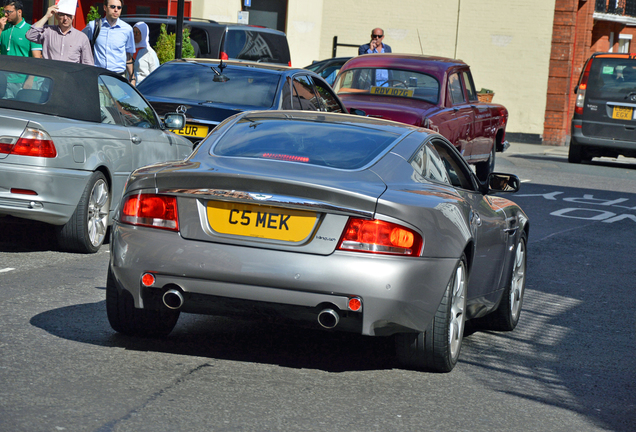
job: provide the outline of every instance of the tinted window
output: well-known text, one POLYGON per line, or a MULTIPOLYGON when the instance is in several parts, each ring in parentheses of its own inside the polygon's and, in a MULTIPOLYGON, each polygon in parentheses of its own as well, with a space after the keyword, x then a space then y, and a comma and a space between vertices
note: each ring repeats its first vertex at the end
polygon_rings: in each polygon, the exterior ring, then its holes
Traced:
POLYGON ((118 110, 117 105, 113 99, 105 83, 101 79, 98 83, 99 89, 100 111, 101 118, 101 122, 107 124, 122 124, 122 120, 118 110))
POLYGON ((451 97, 453 104, 459 104, 465 102, 465 99, 461 82, 458 74, 453 74, 449 76, 449 88, 451 97))
POLYGON ((32 75, 11 73, 0 70, 0 99, 12 100, 37 104, 44 104, 49 100, 52 81, 50 78, 32 75))
POLYGON ((293 90, 294 88, 293 96, 292 109, 318 111, 320 110, 320 105, 313 88, 312 82, 310 80, 308 76, 295 76, 293 80, 293 90))
POLYGON ((319 96, 322 111, 335 112, 339 113, 343 112, 343 110, 332 90, 329 86, 317 79, 313 79, 315 89, 319 96))
POLYGON ((334 88, 337 93, 367 93, 379 96, 396 96, 420 99, 432 103, 437 103, 439 92, 439 82, 432 76, 422 73, 404 70, 388 69, 373 69, 361 68, 347 70, 338 75, 334 88))
POLYGON ((221 71, 217 65, 212 67, 207 65, 178 62, 165 64, 154 71, 152 75, 145 79, 139 84, 138 89, 146 96, 152 96, 172 98, 189 99, 197 101, 208 101, 212 103, 223 103, 256 107, 268 108, 273 105, 280 76, 278 74, 254 68, 238 68, 226 67, 221 71))
POLYGON ((229 29, 226 33, 224 44, 224 51, 230 59, 235 59, 257 61, 272 63, 277 63, 287 65, 290 60, 289 50, 286 37, 279 34, 238 29, 229 29))
POLYGON ((462 72, 468 96, 469 101, 477 101, 478 97, 475 90, 471 75, 467 72, 465 71, 463 72, 462 72))
POLYGON ((425 144, 415 153, 411 159, 411 165, 414 169, 414 180, 421 182, 425 180, 432 180, 448 184, 450 184, 447 174, 447 171, 442 160, 433 147, 429 144, 425 144))
POLYGON ((458 154, 456 150, 452 149, 448 143, 438 139, 433 139, 431 142, 441 159, 443 163, 450 181, 453 186, 465 189, 471 190, 475 189, 471 180, 470 168, 467 167, 462 157, 458 154))
POLYGON ((299 119, 269 119, 250 116, 242 119, 230 128, 214 147, 212 152, 216 155, 265 159, 272 159, 345 169, 355 169, 365 166, 390 147, 399 136, 393 133, 365 127, 346 124, 323 123, 299 119))
POLYGON ((116 107, 120 114, 124 125, 129 126, 149 128, 158 128, 159 125, 153 110, 135 90, 128 84, 110 76, 101 76, 100 79, 107 88, 114 100, 116 107))
POLYGON ((621 58, 593 58, 588 80, 587 93, 588 97, 607 99, 623 99, 625 95, 636 91, 636 60, 621 58))

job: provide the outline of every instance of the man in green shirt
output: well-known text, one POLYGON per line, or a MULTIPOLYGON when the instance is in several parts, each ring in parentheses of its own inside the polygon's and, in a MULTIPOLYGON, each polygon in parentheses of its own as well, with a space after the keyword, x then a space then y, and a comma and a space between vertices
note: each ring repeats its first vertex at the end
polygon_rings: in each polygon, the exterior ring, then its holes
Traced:
MULTIPOLYGON (((7 55, 42 58, 42 45, 31 42, 26 37, 26 32, 32 27, 22 18, 22 13, 23 5, 21 0, 6 0, 4 6, 4 16, 0 18, 0 55, 7 55)), ((13 98, 21 88, 29 88, 33 85, 32 78, 27 79, 27 75, 17 74, 10 74, 7 78, 7 90, 5 98, 13 98)))

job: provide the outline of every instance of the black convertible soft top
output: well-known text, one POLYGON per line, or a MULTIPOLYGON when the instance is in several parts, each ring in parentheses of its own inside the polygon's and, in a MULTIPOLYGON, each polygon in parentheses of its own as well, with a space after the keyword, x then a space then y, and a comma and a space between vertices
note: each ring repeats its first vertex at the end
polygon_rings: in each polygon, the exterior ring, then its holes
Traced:
POLYGON ((125 82, 124 78, 117 74, 102 68, 75 63, 15 56, 2 56, 0 63, 0 88, 0 97, 4 94, 6 85, 3 72, 17 73, 50 78, 52 82, 49 92, 49 99, 43 103, 37 103, 21 101, 10 99, 0 99, 0 108, 14 109, 24 111, 35 112, 91 122, 101 122, 98 86, 98 77, 104 75, 114 76, 125 82))

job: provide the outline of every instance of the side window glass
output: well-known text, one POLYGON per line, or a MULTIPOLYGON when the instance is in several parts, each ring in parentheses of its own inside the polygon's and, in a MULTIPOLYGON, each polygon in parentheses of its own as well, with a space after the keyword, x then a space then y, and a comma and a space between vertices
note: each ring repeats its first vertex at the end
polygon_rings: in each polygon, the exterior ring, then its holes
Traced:
POLYGON ((137 92, 132 86, 113 77, 107 76, 103 76, 99 79, 103 81, 113 98, 125 126, 130 126, 148 128, 159 128, 159 124, 153 110, 137 92))
POLYGON ((292 82, 290 77, 287 77, 285 82, 283 86, 282 94, 281 109, 284 110, 289 110, 293 109, 292 101, 292 97, 295 97, 292 90, 292 82))
POLYGON ((315 88, 319 96, 321 108, 322 111, 334 112, 338 113, 342 113, 343 111, 332 90, 325 84, 317 79, 314 79, 315 88))
POLYGON ((458 74, 455 73, 449 76, 449 89, 453 105, 454 104, 459 104, 465 102, 461 81, 458 74))
POLYGON ((296 76, 293 80, 294 97, 293 100, 293 109, 300 110, 305 110, 316 111, 320 110, 320 105, 314 92, 312 83, 309 80, 307 76, 296 76))
POLYGON ((100 77, 100 79, 98 84, 99 88, 99 98, 100 104, 101 122, 107 124, 123 124, 117 107, 113 99, 108 90, 106 85, 100 77))
POLYGON ((414 180, 421 182, 425 180, 431 180, 448 184, 451 184, 445 167, 442 159, 434 148, 429 144, 425 144, 415 153, 411 160, 411 165, 414 169, 414 180))
POLYGON ((472 190, 474 189, 471 177, 470 170, 461 159, 461 155, 459 155, 450 147, 451 145, 438 139, 435 139, 430 142, 434 147, 442 162, 447 173, 448 178, 453 186, 468 190, 472 190))
POLYGON ((465 72, 462 72, 464 80, 464 84, 466 88, 468 96, 469 101, 477 101, 478 97, 475 90, 473 80, 472 82, 472 77, 468 72, 464 71, 465 72))

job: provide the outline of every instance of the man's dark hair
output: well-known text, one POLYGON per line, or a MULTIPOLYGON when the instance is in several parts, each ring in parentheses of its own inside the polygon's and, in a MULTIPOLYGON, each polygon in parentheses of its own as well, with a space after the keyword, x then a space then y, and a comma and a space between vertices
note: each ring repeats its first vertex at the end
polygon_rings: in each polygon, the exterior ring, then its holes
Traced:
MULTIPOLYGON (((109 3, 109 0, 104 0, 104 4, 103 2, 104 6, 106 6, 107 7, 109 3)), ((124 0, 120 0, 122 8, 123 8, 124 4, 124 0)))
POLYGON ((14 6, 15 10, 23 10, 23 2, 20 0, 5 0, 4 3, 4 7, 9 6, 14 6))

